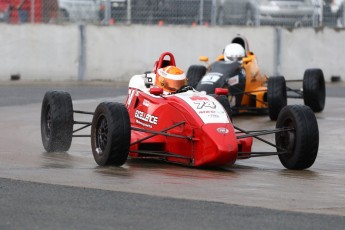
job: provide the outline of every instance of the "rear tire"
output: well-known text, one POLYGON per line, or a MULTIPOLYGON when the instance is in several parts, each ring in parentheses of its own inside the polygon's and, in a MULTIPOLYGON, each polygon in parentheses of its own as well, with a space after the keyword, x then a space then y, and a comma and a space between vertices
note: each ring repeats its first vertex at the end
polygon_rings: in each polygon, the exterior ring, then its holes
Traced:
POLYGON ((192 88, 196 88, 197 84, 200 82, 201 78, 205 75, 206 71, 206 67, 201 65, 194 65, 190 66, 187 72, 188 85, 194 87, 192 88))
POLYGON ((97 164, 101 166, 108 165, 114 165, 119 166, 123 165, 126 161, 128 157, 130 143, 131 133, 130 122, 129 115, 127 109, 123 104, 117 103, 108 102, 104 102, 99 104, 95 111, 92 122, 91 133, 91 145, 94 158, 97 164))
POLYGON ((71 145, 72 140, 73 128, 73 109, 72 100, 70 94, 66 92, 58 91, 47 91, 43 99, 41 111, 41 134, 42 142, 44 147, 47 152, 62 151, 68 151, 71 145))
POLYGON ((267 92, 267 96, 268 106, 269 116, 271 120, 276 120, 278 116, 281 109, 287 105, 287 95, 285 78, 282 76, 277 76, 275 77, 270 77, 268 81, 267 92))
MULTIPOLYGON (((279 115, 276 125, 276 129, 283 128, 292 128, 295 130, 277 133, 275 136, 277 146, 290 151, 290 153, 279 155, 279 158, 283 166, 289 169, 300 170, 308 168, 312 166, 316 159, 319 145, 319 134, 317 121, 313 111, 309 107, 302 105, 290 105, 283 108, 279 115)), ((284 150, 277 148, 278 153, 284 151, 284 150)))
POLYGON ((315 112, 320 112, 324 109, 325 103, 325 94, 326 96, 325 82, 323 72, 321 69, 307 69, 304 74, 303 83, 303 92, 304 104, 308 106, 315 112))

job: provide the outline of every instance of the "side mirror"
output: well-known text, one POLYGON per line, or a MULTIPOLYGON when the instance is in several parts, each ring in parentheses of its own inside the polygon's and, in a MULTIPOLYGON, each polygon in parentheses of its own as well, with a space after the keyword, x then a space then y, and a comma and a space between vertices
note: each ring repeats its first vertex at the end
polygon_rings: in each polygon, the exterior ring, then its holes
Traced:
POLYGON ((209 60, 207 56, 201 56, 200 55, 199 60, 203 62, 208 62, 208 60, 209 60))
POLYGON ((152 94, 157 96, 158 95, 162 95, 163 93, 163 89, 158 87, 152 87, 152 89, 151 87, 149 91, 151 95, 152 94))

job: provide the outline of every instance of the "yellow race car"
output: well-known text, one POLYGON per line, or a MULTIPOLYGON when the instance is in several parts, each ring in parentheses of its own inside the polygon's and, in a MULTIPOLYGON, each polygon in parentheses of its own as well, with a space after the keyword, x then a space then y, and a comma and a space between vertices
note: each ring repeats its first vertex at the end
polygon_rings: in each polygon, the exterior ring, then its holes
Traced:
MULTIPOLYGON (((208 94, 214 94, 216 88, 228 88, 228 97, 233 113, 253 113, 263 114, 268 113, 271 120, 276 120, 280 111, 287 103, 287 97, 304 98, 304 104, 308 106, 315 112, 319 112, 323 110, 325 105, 325 82, 322 69, 307 69, 304 74, 303 80, 295 80, 287 82, 294 82, 299 81, 303 82, 302 89, 294 89, 287 87, 285 78, 282 76, 273 76, 269 77, 261 73, 257 63, 255 54, 250 51, 247 39, 239 34, 229 43, 239 45, 244 48, 244 55, 239 61, 227 61, 223 54, 218 57, 213 63, 204 65, 193 65, 189 67, 187 74, 188 84, 199 91, 204 91, 208 94)), ((201 56, 199 60, 208 63, 208 57, 201 56)))

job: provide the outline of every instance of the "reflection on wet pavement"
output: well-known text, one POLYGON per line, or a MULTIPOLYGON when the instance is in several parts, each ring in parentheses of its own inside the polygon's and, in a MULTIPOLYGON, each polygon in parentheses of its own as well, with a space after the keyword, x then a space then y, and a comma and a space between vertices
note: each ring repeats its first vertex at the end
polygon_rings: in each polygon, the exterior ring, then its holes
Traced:
POLYGON ((42 154, 42 167, 45 168, 62 168, 60 169, 69 168, 73 168, 73 156, 65 152, 48 153, 46 152, 42 154))

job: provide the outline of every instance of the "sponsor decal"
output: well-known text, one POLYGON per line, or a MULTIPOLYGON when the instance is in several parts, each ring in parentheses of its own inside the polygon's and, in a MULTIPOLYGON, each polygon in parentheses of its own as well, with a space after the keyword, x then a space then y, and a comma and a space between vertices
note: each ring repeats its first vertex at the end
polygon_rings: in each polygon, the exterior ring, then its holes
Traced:
POLYGON ((141 125, 145 127, 152 128, 152 125, 150 124, 145 123, 138 120, 136 120, 136 123, 141 125))
POLYGON ((144 98, 143 104, 144 106, 149 107, 150 104, 149 101, 148 101, 145 99, 144 98))
POLYGON ((219 118, 220 116, 216 114, 209 114, 208 117, 211 118, 219 118))
POLYGON ((198 111, 199 114, 209 114, 214 113, 212 114, 216 113, 216 111, 210 110, 201 110, 203 111, 198 111))
POLYGON ((228 80, 228 84, 231 86, 233 86, 239 84, 239 76, 237 75, 233 77, 232 77, 228 80))
POLYGON ((149 125, 151 124, 156 125, 158 124, 158 117, 144 112, 139 110, 136 110, 135 113, 135 118, 139 119, 136 122, 136 123, 141 124, 148 127, 153 127, 149 125), (150 123, 148 124, 142 123, 144 122, 150 123))
POLYGON ((217 132, 221 134, 225 134, 229 133, 229 130, 227 128, 219 127, 218 129, 217 127, 217 132))

